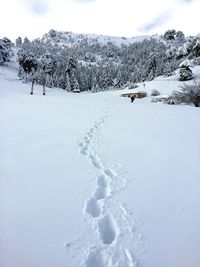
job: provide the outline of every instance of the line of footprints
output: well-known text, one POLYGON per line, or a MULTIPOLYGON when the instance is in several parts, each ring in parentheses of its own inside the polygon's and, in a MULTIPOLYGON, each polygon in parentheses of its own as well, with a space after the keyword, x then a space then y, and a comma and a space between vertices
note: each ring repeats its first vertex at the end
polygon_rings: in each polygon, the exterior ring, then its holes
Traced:
MULTIPOLYGON (((94 125, 88 132, 81 143, 79 145, 80 149, 80 153, 87 157, 88 161, 98 170, 99 174, 97 178, 96 188, 91 198, 87 200, 85 206, 84 211, 96 220, 99 235, 100 239, 104 245, 110 246, 111 244, 115 246, 117 242, 120 230, 118 226, 116 221, 112 215, 113 214, 105 213, 104 212, 103 208, 107 199, 111 197, 113 188, 112 189, 113 180, 117 175, 112 169, 106 168, 104 164, 94 149, 97 144, 97 138, 100 131, 104 126, 107 119, 107 117, 105 116, 98 120, 94 125)), ((86 267, 109 267, 114 266, 111 258, 107 255, 106 251, 101 249, 96 251, 91 250, 88 255, 86 262, 86 267)), ((128 250, 124 250, 123 255, 123 264, 118 263, 116 266, 122 267, 134 267, 135 265, 133 264, 131 255, 128 250)))
POLYGON ((106 116, 97 121, 95 124, 89 131, 84 138, 83 142, 79 144, 80 149, 80 153, 86 156, 94 167, 98 169, 101 174, 98 176, 96 189, 93 195, 86 203, 85 207, 85 211, 89 214, 94 218, 101 217, 98 222, 98 227, 100 236, 103 244, 111 244, 116 239, 118 230, 117 224, 111 214, 107 214, 103 216, 102 211, 104 202, 107 198, 111 196, 111 189, 110 185, 111 181, 116 175, 114 171, 110 169, 105 168, 104 164, 94 150, 93 146, 94 147, 96 142, 96 138, 100 130, 104 125, 106 121, 106 116))

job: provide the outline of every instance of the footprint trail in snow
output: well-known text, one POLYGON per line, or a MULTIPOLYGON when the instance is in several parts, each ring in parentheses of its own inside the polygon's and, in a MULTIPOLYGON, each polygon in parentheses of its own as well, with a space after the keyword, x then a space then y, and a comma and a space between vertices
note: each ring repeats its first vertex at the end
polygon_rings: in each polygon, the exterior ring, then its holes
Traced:
MULTIPOLYGON (((96 232, 98 239, 98 243, 96 246, 92 246, 87 253, 84 263, 84 267, 134 267, 138 266, 133 259, 132 252, 127 249, 123 248, 121 242, 122 242, 121 238, 125 233, 124 229, 126 229, 130 239, 132 235, 132 225, 128 217, 128 213, 121 203, 112 200, 112 195, 120 189, 115 184, 119 174, 114 169, 107 166, 105 164, 98 153, 97 148, 99 134, 104 127, 109 117, 105 115, 96 122, 92 128, 90 128, 83 140, 79 145, 80 153, 88 159, 89 163, 93 165, 98 174, 96 182, 96 188, 90 198, 85 201, 84 212, 89 215, 95 225, 96 232), (118 210, 118 218, 108 210, 113 208, 118 210)), ((125 187, 125 180, 118 181, 121 185, 121 188, 125 187)))

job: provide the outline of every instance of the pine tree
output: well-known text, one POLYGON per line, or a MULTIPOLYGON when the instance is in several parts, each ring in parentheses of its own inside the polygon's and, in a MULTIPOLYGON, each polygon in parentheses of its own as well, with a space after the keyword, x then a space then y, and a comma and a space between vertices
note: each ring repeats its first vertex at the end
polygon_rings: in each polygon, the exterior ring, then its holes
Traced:
POLYGON ((22 39, 23 38, 19 37, 15 40, 17 41, 15 42, 17 47, 21 47, 22 45, 22 39))
POLYGON ((70 85, 71 91, 75 92, 78 91, 79 91, 79 87, 78 82, 75 76, 75 74, 73 68, 70 72, 70 77, 69 75, 70 81, 70 85))

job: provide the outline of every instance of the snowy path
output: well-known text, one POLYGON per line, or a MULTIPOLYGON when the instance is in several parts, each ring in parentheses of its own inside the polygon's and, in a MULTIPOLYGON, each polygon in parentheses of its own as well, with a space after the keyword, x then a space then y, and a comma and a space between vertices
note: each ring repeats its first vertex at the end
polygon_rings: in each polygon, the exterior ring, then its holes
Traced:
MULTIPOLYGON (((93 127, 91 127, 81 143, 79 143, 80 151, 94 167, 98 172, 96 183, 96 187, 92 196, 85 202, 84 212, 88 214, 93 218, 99 241, 97 247, 91 247, 87 253, 85 265, 87 267, 123 267, 121 266, 131 267, 138 266, 133 258, 133 253, 124 247, 122 247, 123 242, 122 241, 125 235, 130 240, 128 241, 134 243, 133 234, 133 226, 130 221, 127 210, 123 207, 121 203, 112 199, 112 196, 115 192, 120 190, 119 187, 115 187, 116 180, 120 179, 119 175, 114 169, 107 166, 98 153, 98 138, 101 132, 109 120, 109 115, 106 115, 96 121, 93 127), (117 216, 111 212, 109 212, 109 209, 114 210, 113 205, 118 211, 117 216)), ((121 179, 120 183, 122 189, 126 186, 126 181, 121 179)))

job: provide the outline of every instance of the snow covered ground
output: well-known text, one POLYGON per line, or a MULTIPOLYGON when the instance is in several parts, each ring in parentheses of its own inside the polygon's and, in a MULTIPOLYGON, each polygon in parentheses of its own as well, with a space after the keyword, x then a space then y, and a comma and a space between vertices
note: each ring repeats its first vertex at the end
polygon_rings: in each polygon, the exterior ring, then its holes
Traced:
MULTIPOLYGON (((120 91, 106 92, 94 94, 87 93, 75 94, 59 89, 47 89, 47 96, 42 96, 42 88, 37 85, 33 96, 29 95, 30 85, 24 84, 17 78, 17 67, 13 62, 0 67, 0 119, 1 125, 0 138, 1 142, 0 159, 0 267, 7 267, 140 267, 200 267, 200 261, 200 176, 199 143, 200 129, 200 109, 189 106, 175 106, 160 104, 152 104, 149 97, 131 103, 129 99, 120 97, 120 91)), ((168 81, 162 78, 146 83, 145 91, 156 89, 165 95, 176 88, 181 84, 173 77, 168 81)))

